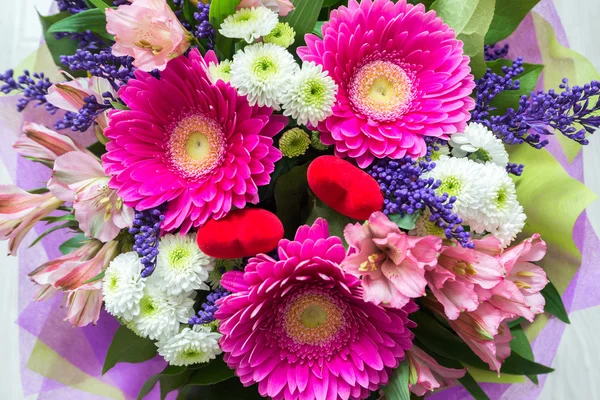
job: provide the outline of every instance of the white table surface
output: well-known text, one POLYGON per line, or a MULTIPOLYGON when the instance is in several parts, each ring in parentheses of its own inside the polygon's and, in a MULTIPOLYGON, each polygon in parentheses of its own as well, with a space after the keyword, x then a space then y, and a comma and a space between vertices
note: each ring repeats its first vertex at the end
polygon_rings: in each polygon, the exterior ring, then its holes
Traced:
MULTIPOLYGON (((588 400, 600 400, 600 376, 598 364, 600 357, 600 307, 573 312, 570 317, 572 322, 566 329, 552 367, 557 369, 547 380, 540 399, 547 400, 583 399, 588 400)), ((20 400, 24 399, 19 370, 20 356, 18 350, 18 328, 14 322, 17 318, 17 295, 18 288, 17 259, 5 256, 7 249, 6 242, 0 242, 0 361, 0 399, 20 400)), ((51 6, 51 0, 0 0, 0 35, 3 39, 1 43, 0 72, 15 66, 38 47, 40 34, 35 7, 43 13, 51 6)), ((600 19, 600 0, 554 0, 568 37, 571 48, 584 55, 600 70, 600 47, 598 37, 598 23, 600 19)), ((585 148, 585 184, 600 196, 600 157, 593 155, 600 155, 600 138, 592 138, 590 145, 585 148)), ((596 232, 600 234, 600 201, 596 201, 587 211, 596 232)), ((12 183, 0 159, 0 184, 12 183)), ((34 395, 27 400, 38 398, 34 395)))

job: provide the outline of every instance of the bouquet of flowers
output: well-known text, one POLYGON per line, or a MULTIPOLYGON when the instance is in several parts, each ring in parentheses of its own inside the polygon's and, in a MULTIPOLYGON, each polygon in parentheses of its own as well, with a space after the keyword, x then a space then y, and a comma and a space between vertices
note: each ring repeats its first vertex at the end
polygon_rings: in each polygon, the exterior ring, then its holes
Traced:
POLYGON ((46 44, 61 73, 56 76, 10 70, 0 76, 2 93, 18 93, 17 111, 40 106, 54 119, 50 127, 29 119, 13 147, 19 155, 48 167, 48 182, 27 191, 13 185, 0 185, 0 235, 13 255, 38 222, 46 225, 32 246, 57 231, 73 232, 59 247, 63 254, 30 271, 29 278, 39 286, 35 301, 63 295, 67 322, 79 327, 97 323, 105 311, 121 323, 107 351, 103 374, 119 363, 139 363, 159 357, 167 363, 140 388, 139 399, 159 388, 161 398, 178 389, 180 398, 320 400, 375 399, 408 400, 460 383, 476 400, 489 398, 479 384, 491 373, 508 383, 518 375, 535 382, 552 369, 534 361, 530 343, 545 322, 536 317, 545 312, 569 322, 559 291, 549 279, 558 276, 554 262, 567 252, 576 268, 581 259, 571 235, 574 222, 591 199, 586 188, 568 176, 545 147, 562 148, 571 160, 600 125, 599 82, 572 87, 566 79, 547 92, 536 87, 544 65, 508 58, 509 46, 495 44, 508 38, 538 1, 468 0, 211 0, 56 0, 60 13, 41 17, 46 44), (582 201, 564 207, 565 193, 582 201))

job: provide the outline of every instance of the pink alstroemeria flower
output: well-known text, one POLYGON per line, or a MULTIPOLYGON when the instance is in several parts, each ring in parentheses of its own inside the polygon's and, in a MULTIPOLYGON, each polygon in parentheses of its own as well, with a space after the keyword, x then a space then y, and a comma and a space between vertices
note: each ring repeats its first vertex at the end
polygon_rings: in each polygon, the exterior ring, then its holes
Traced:
POLYGON ((34 123, 26 123, 23 128, 23 132, 13 146, 17 153, 24 157, 32 158, 38 160, 51 167, 56 159, 58 157, 68 152, 74 151, 89 152, 86 148, 76 143, 68 136, 56 132, 42 125, 34 123))
POLYGON ((424 276, 426 266, 430 267, 436 265, 438 254, 442 246, 442 241, 439 237, 433 236, 420 237, 410 236, 403 232, 381 212, 374 212, 364 225, 359 224, 347 225, 344 231, 344 235, 351 248, 348 255, 341 265, 342 269, 356 276, 362 276, 362 283, 364 290, 364 300, 397 308, 403 307, 413 298, 424 296, 427 283, 424 276))
POLYGON ((427 271, 426 276, 430 288, 434 295, 443 306, 446 316, 454 321, 462 311, 475 311, 483 299, 477 294, 484 293, 481 289, 490 289, 502 282, 505 272, 497 257, 501 250, 501 241, 491 236, 475 241, 475 249, 465 248, 458 246, 447 246, 443 248, 436 267, 427 271))
POLYGON ((462 378, 466 374, 466 369, 454 369, 441 366, 437 361, 418 347, 413 345, 410 350, 406 351, 409 364, 409 386, 411 391, 418 396, 422 396, 426 393, 433 390, 454 385, 456 379, 462 378))
POLYGON ((236 9, 247 8, 255 8, 263 6, 268 8, 281 16, 286 16, 290 12, 296 9, 290 0, 242 0, 236 9))
POLYGON ((544 312, 545 300, 540 292, 547 285, 548 281, 545 271, 540 267, 532 263, 541 260, 546 254, 546 244, 541 238, 539 234, 535 234, 521 243, 505 250, 499 258, 507 273, 506 279, 490 291, 492 295, 489 301, 495 306, 507 312, 513 313, 532 321, 536 315, 544 312))
POLYGON ((149 72, 155 69, 164 70, 168 61, 181 55, 189 48, 192 37, 185 29, 165 0, 132 0, 130 5, 122 5, 116 9, 106 8, 106 14, 107 24, 106 28, 109 33, 115 36, 115 43, 112 48, 112 54, 116 56, 130 56, 134 58, 133 65, 143 71, 149 72))
POLYGON ((73 206, 75 210, 75 217, 86 236, 96 238, 104 242, 112 240, 119 234, 120 230, 132 226, 134 214, 133 209, 124 205, 122 200, 115 191, 107 187, 109 179, 105 174, 99 159, 92 155, 80 152, 69 152, 56 159, 52 177, 48 183, 48 187, 55 196, 61 200, 73 202, 73 206))
MULTIPOLYGON (((103 104, 103 94, 107 92, 116 97, 116 93, 110 82, 106 79, 97 77, 81 78, 74 78, 70 81, 54 84, 49 88, 48 93, 45 98, 51 104, 66 111, 77 112, 82 108, 85 103, 84 99, 88 97, 94 96, 99 103, 103 104)), ((102 129, 106 128, 108 123, 106 111, 98 116, 96 120, 102 129)))
POLYGON ((9 255, 16 255, 19 245, 28 232, 42 219, 62 205, 63 201, 55 197, 52 193, 36 194, 31 194, 21 189, 14 185, 0 185, 0 240, 9 240, 9 255))
POLYGON ((81 327, 91 323, 95 324, 99 317, 102 301, 100 280, 94 282, 86 283, 106 269, 110 262, 118 253, 118 244, 115 240, 104 244, 96 240, 91 240, 71 253, 45 263, 29 274, 31 280, 42 286, 35 299, 39 301, 48 299, 60 291, 65 292, 65 302, 68 307, 67 319, 74 325, 81 327))

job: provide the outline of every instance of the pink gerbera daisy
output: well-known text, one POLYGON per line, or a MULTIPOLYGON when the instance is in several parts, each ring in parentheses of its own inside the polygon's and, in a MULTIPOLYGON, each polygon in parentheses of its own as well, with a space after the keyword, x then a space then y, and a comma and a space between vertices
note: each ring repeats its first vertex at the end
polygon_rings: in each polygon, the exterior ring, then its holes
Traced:
POLYGON ((170 61, 158 80, 148 73, 137 70, 133 79, 119 91, 119 96, 132 110, 115 111, 110 114, 110 121, 105 133, 110 140, 103 162, 107 174, 112 176, 110 183, 127 205, 143 210, 153 208, 167 202, 163 229, 171 231, 179 227, 183 232, 203 224, 210 218, 218 219, 224 217, 233 207, 242 208, 248 203, 257 203, 259 199, 257 186, 268 184, 276 161, 282 157, 280 151, 273 146, 273 138, 287 123, 287 118, 273 114, 270 108, 249 105, 245 97, 239 96, 234 88, 221 81, 213 84, 207 75, 208 62, 217 62, 213 52, 208 52, 205 61, 197 50, 192 50, 188 57, 182 56, 170 61))
POLYGON ((475 85, 469 66, 469 58, 463 54, 463 43, 456 39, 455 32, 431 11, 426 13, 422 3, 414 6, 400 0, 395 3, 390 0, 364 0, 360 3, 350 0, 348 7, 341 7, 331 12, 331 19, 322 26, 323 40, 314 35, 306 35, 307 47, 298 48, 298 53, 303 60, 321 64, 338 85, 338 92, 332 115, 319 126, 323 143, 335 146, 337 156, 355 158, 360 167, 368 166, 375 158, 400 158, 406 155, 417 157, 425 155, 426 146, 422 136, 432 136, 447 139, 447 135, 464 130, 475 102, 469 96, 475 85))
POLYGON ((416 311, 416 304, 410 303, 403 309, 390 309, 364 301, 359 279, 343 271, 339 265, 344 258, 345 252, 339 237, 330 237, 327 222, 319 218, 313 225, 300 227, 293 241, 281 240, 278 249, 279 261, 262 254, 250 260, 244 272, 227 272, 220 283, 234 293, 223 299, 215 316, 221 321, 219 329, 223 336, 220 344, 225 354, 224 359, 230 367, 235 369, 242 383, 247 386, 257 383, 260 395, 278 400, 341 400, 366 398, 374 390, 387 383, 391 372, 405 356, 405 350, 410 348, 413 335, 407 328, 416 326, 408 318, 408 312, 416 311))

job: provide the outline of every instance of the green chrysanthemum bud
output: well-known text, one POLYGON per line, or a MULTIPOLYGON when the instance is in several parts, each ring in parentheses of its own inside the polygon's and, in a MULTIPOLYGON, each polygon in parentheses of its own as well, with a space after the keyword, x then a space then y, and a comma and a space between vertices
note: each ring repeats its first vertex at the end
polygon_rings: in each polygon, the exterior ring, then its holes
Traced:
POLYGON ((295 32, 293 28, 287 23, 283 23, 279 22, 271 32, 267 35, 262 38, 265 43, 272 43, 285 48, 289 47, 295 40, 295 32))
POLYGON ((320 133, 312 130, 311 135, 311 146, 315 149, 321 151, 327 150, 328 146, 322 143, 320 139, 320 133))
POLYGON ((310 145, 311 141, 307 133, 303 130, 299 128, 294 128, 289 130, 283 134, 279 141, 279 148, 285 157, 291 158, 299 156, 305 154, 310 145))
POLYGON ((220 287, 220 282, 222 277, 225 272, 231 271, 235 269, 240 269, 242 262, 241 257, 236 259, 216 259, 214 268, 209 274, 208 283, 213 290, 220 287))

